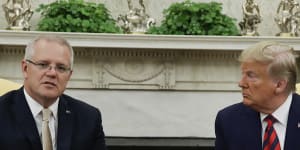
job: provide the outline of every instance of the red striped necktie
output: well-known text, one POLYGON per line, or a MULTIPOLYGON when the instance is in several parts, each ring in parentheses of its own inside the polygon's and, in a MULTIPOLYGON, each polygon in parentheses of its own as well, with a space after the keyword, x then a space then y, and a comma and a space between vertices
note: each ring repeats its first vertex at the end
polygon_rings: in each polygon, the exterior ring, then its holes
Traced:
POLYGON ((273 126, 273 125, 277 120, 271 115, 269 115, 263 120, 267 122, 267 126, 265 131, 263 143, 263 150, 281 150, 279 140, 276 132, 273 126))

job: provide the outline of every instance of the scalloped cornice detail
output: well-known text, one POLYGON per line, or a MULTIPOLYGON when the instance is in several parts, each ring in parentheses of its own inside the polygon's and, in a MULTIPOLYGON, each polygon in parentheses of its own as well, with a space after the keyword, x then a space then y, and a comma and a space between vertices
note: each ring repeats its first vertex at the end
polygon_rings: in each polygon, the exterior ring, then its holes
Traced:
POLYGON ((210 50, 196 51, 190 50, 192 51, 180 50, 173 50, 163 51, 155 49, 149 49, 145 50, 137 49, 121 49, 95 48, 74 48, 75 54, 75 56, 82 57, 125 57, 129 58, 132 57, 153 58, 164 58, 173 59, 177 58, 194 59, 237 59, 240 53, 240 51, 214 51, 210 50))
POLYGON ((0 47, 0 54, 3 55, 24 55, 24 47, 9 46, 2 46, 4 47, 0 47))

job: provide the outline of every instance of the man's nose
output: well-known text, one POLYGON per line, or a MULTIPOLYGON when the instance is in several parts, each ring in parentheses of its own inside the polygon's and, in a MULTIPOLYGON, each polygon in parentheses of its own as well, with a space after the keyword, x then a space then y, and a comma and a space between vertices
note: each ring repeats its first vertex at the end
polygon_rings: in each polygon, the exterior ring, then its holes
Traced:
POLYGON ((247 85, 243 76, 238 83, 238 85, 240 88, 244 88, 248 86, 247 85))
POLYGON ((50 65, 47 70, 47 73, 51 73, 54 74, 52 73, 56 74, 57 73, 56 66, 52 66, 50 65))

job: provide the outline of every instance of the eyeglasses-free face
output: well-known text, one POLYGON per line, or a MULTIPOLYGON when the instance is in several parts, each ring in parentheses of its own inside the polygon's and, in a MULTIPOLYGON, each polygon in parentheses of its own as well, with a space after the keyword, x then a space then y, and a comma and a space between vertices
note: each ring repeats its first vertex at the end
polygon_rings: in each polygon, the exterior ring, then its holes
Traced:
POLYGON ((40 70, 43 71, 47 71, 52 69, 53 67, 55 71, 62 74, 65 73, 67 73, 71 71, 71 68, 68 67, 64 65, 60 65, 54 66, 54 67, 49 64, 50 63, 42 62, 35 62, 31 60, 27 59, 26 58, 26 62, 27 62, 34 65, 35 66, 40 70))
POLYGON ((276 89, 278 88, 277 84, 278 82, 269 74, 268 69, 268 64, 252 61, 248 61, 250 62, 243 62, 241 65, 242 76, 239 82, 239 87, 240 87, 242 91, 243 101, 244 104, 254 109, 259 112, 268 113, 271 105, 273 109, 273 105, 279 105, 272 98, 276 97, 276 89))

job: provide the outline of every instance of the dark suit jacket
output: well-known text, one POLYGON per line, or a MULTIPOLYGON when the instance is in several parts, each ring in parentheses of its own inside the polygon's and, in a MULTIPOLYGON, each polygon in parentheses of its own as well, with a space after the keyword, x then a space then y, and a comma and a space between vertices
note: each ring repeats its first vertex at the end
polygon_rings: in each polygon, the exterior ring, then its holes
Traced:
MULTIPOLYGON (((65 95, 61 95, 58 107, 58 118, 57 141, 57 150, 105 150, 104 131, 103 133, 101 115, 99 110, 87 104, 74 99, 65 95)), ((35 122, 29 107, 26 101, 22 87, 18 90, 10 92, 0 97, 0 150, 42 150, 42 145, 35 122)))
MULTIPOLYGON (((216 140, 215 142, 216 150, 262 150, 262 133, 260 117, 259 113, 240 103, 228 107, 220 111, 217 115, 215 123, 215 128, 216 140)), ((299 150, 300 148, 300 112, 300 96, 296 94, 293 94, 292 101, 289 113, 285 141, 284 150, 299 150)))

